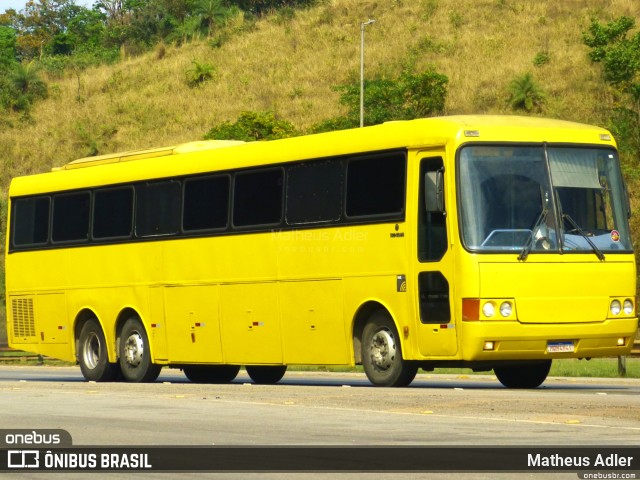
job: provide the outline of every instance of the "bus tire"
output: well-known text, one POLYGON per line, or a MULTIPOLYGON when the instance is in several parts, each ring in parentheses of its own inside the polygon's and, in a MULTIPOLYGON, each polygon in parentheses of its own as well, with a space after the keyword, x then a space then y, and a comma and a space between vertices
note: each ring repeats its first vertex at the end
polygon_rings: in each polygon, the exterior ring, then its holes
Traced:
POLYGON ((279 366, 246 366, 247 373, 255 384, 275 384, 281 380, 286 372, 287 366, 285 365, 279 366))
POLYGON ((507 388, 528 389, 536 388, 544 382, 550 370, 552 362, 551 360, 546 360, 542 361, 536 361, 524 364, 499 367, 494 367, 494 372, 499 381, 507 388))
POLYGON ((194 365, 183 367, 183 371, 186 377, 193 383, 203 383, 218 384, 229 383, 235 379, 240 369, 240 365, 194 365))
POLYGON ((114 381, 118 379, 120 372, 120 366, 116 363, 109 363, 105 337, 101 327, 97 320, 92 318, 85 322, 82 328, 79 336, 78 351, 78 360, 82 374, 87 381, 104 382, 114 381))
POLYGON ((149 346, 148 336, 141 321, 135 317, 131 317, 124 324, 121 332, 119 346, 119 361, 123 376, 127 381, 137 383, 148 383, 156 380, 161 370, 161 365, 152 364, 149 346))
POLYGON ((387 312, 378 309, 369 319, 363 330, 362 341, 362 363, 366 374, 370 382, 375 386, 390 387, 401 387, 409 385, 415 377, 418 367, 416 363, 405 361, 402 356, 401 346, 398 333, 394 323, 387 312))

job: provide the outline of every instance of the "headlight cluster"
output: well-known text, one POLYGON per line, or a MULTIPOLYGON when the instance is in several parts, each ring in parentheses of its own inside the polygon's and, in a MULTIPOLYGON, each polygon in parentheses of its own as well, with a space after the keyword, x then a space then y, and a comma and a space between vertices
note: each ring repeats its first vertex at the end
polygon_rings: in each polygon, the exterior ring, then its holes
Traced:
POLYGON ((482 307, 482 312, 484 316, 488 318, 492 318, 495 316, 500 316, 504 318, 508 318, 512 316, 513 312, 513 305, 511 301, 503 301, 499 302, 499 307, 497 301, 490 300, 484 303, 482 307))
POLYGON ((514 299, 490 299, 464 298, 462 302, 462 315, 464 321, 493 320, 516 320, 517 318, 514 299))
POLYGON ((634 305, 634 301, 628 298, 623 300, 619 299, 612 299, 610 306, 610 312, 611 316, 620 316, 622 313, 625 316, 632 316, 635 310, 634 305))

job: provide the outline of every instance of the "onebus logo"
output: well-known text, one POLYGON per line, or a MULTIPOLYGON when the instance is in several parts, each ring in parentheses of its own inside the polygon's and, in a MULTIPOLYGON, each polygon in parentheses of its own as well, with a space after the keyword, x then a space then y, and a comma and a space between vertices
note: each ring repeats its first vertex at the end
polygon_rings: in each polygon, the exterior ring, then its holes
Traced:
POLYGON ((35 450, 9 450, 7 453, 8 456, 7 461, 7 467, 10 468, 22 469, 27 468, 39 468, 40 463, 39 460, 39 451, 35 450))
POLYGON ((6 445, 57 445, 61 444, 61 435, 57 433, 40 433, 36 431, 32 431, 27 433, 10 433, 6 434, 4 440, 6 445))

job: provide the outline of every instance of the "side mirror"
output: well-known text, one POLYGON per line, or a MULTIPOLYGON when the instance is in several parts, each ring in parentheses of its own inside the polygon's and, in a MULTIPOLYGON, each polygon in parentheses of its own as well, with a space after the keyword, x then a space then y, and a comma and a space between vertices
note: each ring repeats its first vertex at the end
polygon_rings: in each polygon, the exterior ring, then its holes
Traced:
POLYGON ((444 169, 440 168, 438 171, 426 171, 424 183, 425 207, 427 212, 437 212, 444 213, 444 169))

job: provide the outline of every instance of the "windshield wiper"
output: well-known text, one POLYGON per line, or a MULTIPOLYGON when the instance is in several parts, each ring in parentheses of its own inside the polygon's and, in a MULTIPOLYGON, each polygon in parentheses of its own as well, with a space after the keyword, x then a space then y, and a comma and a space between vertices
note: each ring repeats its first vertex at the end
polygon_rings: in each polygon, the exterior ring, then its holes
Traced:
POLYGON ((530 235, 527 242, 522 249, 518 257, 518 261, 524 261, 528 256, 534 244, 535 235, 536 231, 545 220, 548 213, 548 209, 544 208, 537 219, 533 227, 530 235))
POLYGON ((573 228, 577 232, 584 238, 591 247, 599 260, 604 261, 605 257, 601 250, 598 248, 588 236, 569 215, 563 212, 562 216, 563 220, 566 220, 573 228))

